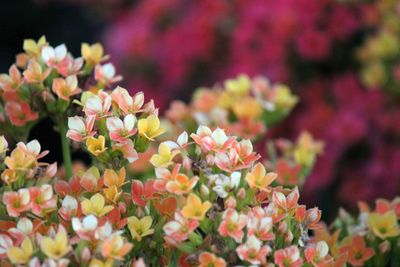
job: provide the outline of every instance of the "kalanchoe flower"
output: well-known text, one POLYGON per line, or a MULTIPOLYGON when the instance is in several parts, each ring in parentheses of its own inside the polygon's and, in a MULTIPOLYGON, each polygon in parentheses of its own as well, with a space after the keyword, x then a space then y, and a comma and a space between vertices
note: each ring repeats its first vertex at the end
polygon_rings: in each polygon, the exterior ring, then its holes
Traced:
POLYGON ((89 199, 85 199, 81 202, 82 212, 83 214, 87 215, 91 214, 95 215, 99 217, 103 216, 112 210, 114 208, 110 205, 105 205, 105 200, 103 196, 99 193, 98 193, 94 195, 89 199))
POLYGON ((55 260, 59 260, 65 256, 71 249, 71 247, 68 243, 68 240, 66 231, 63 226, 59 225, 57 233, 53 238, 47 237, 43 237, 41 240, 40 246, 43 253, 50 258, 55 260))
POLYGON ((33 254, 33 245, 31 240, 27 237, 23 241, 20 247, 12 247, 8 248, 7 253, 7 255, 10 260, 13 264, 27 264, 32 256, 33 254))
POLYGON ((124 118, 123 122, 121 119, 115 117, 111 117, 107 118, 107 123, 106 121, 107 128, 109 131, 110 138, 114 141, 123 143, 128 138, 135 134, 137 130, 138 129, 134 128, 136 122, 136 118, 133 114, 129 114, 124 118))
POLYGON ((188 219, 193 219, 201 221, 205 216, 206 212, 211 208, 211 203, 208 201, 202 202, 200 198, 196 195, 192 193, 190 193, 186 201, 186 205, 183 207, 182 212, 183 216, 187 218, 188 219))
POLYGON ((41 51, 43 61, 49 66, 55 68, 59 66, 65 58, 67 55, 67 49, 64 43, 54 48, 50 46, 47 46, 43 47, 42 52, 41 51))
POLYGON ((158 117, 153 114, 147 117, 148 118, 140 119, 138 122, 138 126, 139 134, 147 139, 153 142, 155 138, 165 132, 165 128, 164 130, 160 125, 160 121, 158 117))
POLYGON ((82 91, 81 90, 78 86, 78 81, 77 76, 73 75, 65 78, 65 79, 61 78, 57 78, 53 80, 53 86, 52 88, 54 93, 61 99, 66 100, 64 101, 69 101, 70 97, 78 94, 82 91))
POLYGON ((276 264, 280 267, 298 267, 302 266, 303 262, 302 258, 300 257, 300 253, 298 247, 293 245, 284 249, 277 250, 274 255, 275 259, 275 264, 276 264))
POLYGON ((81 142, 88 137, 93 137, 96 133, 93 129, 94 124, 96 117, 93 115, 89 115, 84 119, 81 117, 77 116, 68 118, 68 125, 69 129, 67 132, 66 136, 71 139, 77 142, 81 142))
POLYGON ((365 241, 363 237, 359 235, 355 235, 352 239, 350 244, 348 246, 344 246, 340 249, 342 253, 343 252, 347 252, 348 254, 348 262, 353 266, 363 266, 365 262, 375 255, 375 252, 373 248, 369 247, 366 246, 365 241))
POLYGON ((28 122, 37 120, 39 116, 36 112, 32 111, 28 103, 26 102, 7 102, 5 108, 5 110, 7 114, 9 119, 13 125, 19 126, 23 126, 28 123, 28 122))
POLYGON ((175 241, 180 242, 184 241, 184 240, 188 239, 188 235, 192 233, 199 225, 199 221, 191 219, 187 219, 178 211, 176 211, 174 216, 174 220, 169 222, 168 223, 164 225, 163 229, 167 236, 168 236, 174 239, 175 241))
POLYGON ((28 64, 27 68, 23 73, 24 78, 27 83, 42 83, 49 75, 51 71, 51 68, 46 68, 44 69, 35 59, 31 59, 28 64))
POLYGON ((252 188, 258 189, 262 191, 268 192, 270 191, 269 187, 272 182, 276 179, 277 175, 276 173, 266 173, 265 167, 260 163, 257 163, 255 167, 253 168, 252 172, 248 173, 245 178, 251 189, 252 188))
POLYGON ((151 229, 151 227, 153 220, 150 216, 146 216, 140 219, 134 216, 128 218, 128 228, 131 234, 132 238, 138 240, 136 241, 141 241, 143 237, 150 235, 154 233, 154 229, 151 229))
POLYGON ((131 114, 135 114, 138 112, 140 112, 144 103, 144 94, 141 92, 136 93, 133 97, 131 97, 128 91, 124 88, 118 86, 112 91, 111 96, 113 101, 119 108, 122 112, 123 115, 131 114))
POLYGON ((243 228, 246 226, 247 222, 247 216, 243 214, 239 214, 236 210, 232 209, 227 209, 223 214, 222 221, 220 225, 219 226, 218 231, 220 235, 226 237, 228 236, 232 238, 237 242, 239 243, 241 242, 244 235, 243 228))
POLYGON ((227 265, 224 259, 216 256, 214 254, 207 252, 202 252, 199 257, 199 267, 206 267, 210 266, 219 267, 223 267, 227 266, 227 265))
POLYGON ((216 175, 215 185, 213 189, 217 194, 220 198, 225 198, 229 195, 228 194, 232 189, 236 189, 239 185, 241 177, 241 176, 240 172, 233 172, 229 177, 225 175, 216 175))
POLYGON ((28 189, 21 189, 17 192, 5 192, 3 195, 3 201, 6 206, 8 214, 13 217, 17 217, 22 213, 30 209, 30 200, 31 202, 29 191, 28 189))
POLYGON ((103 257, 108 259, 110 258, 118 260, 123 260, 125 255, 131 250, 133 246, 131 243, 125 242, 124 241, 120 234, 116 233, 115 233, 102 242, 101 251, 103 257))
POLYGON ((95 70, 95 78, 102 86, 106 87, 114 83, 122 80, 122 76, 118 75, 117 77, 114 65, 112 63, 108 63, 104 65, 96 65, 95 70))
POLYGON ((100 43, 97 43, 90 45, 87 43, 82 43, 81 48, 81 53, 84 60, 89 64, 93 66, 99 64, 99 63, 107 58, 107 56, 104 56, 104 52, 103 47, 100 43))
POLYGON ((53 189, 51 185, 47 184, 46 184, 39 187, 33 187, 29 188, 29 192, 31 201, 31 205, 30 207, 32 212, 35 214, 40 216, 45 214, 49 211, 56 208, 57 204, 57 200, 56 196, 53 195, 53 189))
POLYGON ((391 237, 397 236, 400 234, 400 230, 398 225, 397 218, 394 212, 392 211, 388 211, 388 212, 384 214, 374 213, 369 214, 368 218, 368 222, 370 230, 374 233, 373 234, 382 239, 385 239, 391 237))
POLYGON ((9 74, 0 74, 0 87, 5 93, 8 92, 16 92, 23 83, 23 80, 20 72, 14 63, 10 68, 9 70, 9 74))
POLYGON ((240 245, 236 250, 237 253, 240 259, 248 262, 255 265, 265 264, 267 255, 271 252, 271 248, 270 247, 266 245, 262 245, 262 244, 263 243, 254 236, 250 236, 244 244, 240 245))
POLYGON ((175 150, 172 150, 168 144, 169 143, 164 142, 159 145, 158 152, 158 154, 154 154, 151 158, 150 161, 154 167, 167 167, 173 163, 172 161, 175 156, 179 154, 179 151, 175 150))
POLYGON ((89 152, 96 156, 98 156, 108 149, 105 146, 105 137, 101 135, 96 138, 96 137, 89 136, 86 140, 86 145, 89 152))

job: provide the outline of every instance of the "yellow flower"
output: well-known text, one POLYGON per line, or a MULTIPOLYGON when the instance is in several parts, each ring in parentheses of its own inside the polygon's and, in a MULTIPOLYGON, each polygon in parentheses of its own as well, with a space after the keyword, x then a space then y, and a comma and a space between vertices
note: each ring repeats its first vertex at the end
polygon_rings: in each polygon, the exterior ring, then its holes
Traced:
POLYGON ((295 106, 298 101, 298 97, 292 94, 290 89, 287 85, 280 84, 276 86, 275 104, 278 110, 290 110, 295 106))
POLYGON ((36 158, 32 155, 30 155, 24 152, 19 148, 17 147, 12 151, 10 156, 6 157, 4 161, 8 168, 12 170, 21 170, 32 168, 36 166, 36 158))
POLYGON ((137 241, 141 241, 143 236, 144 237, 153 234, 154 230, 155 229, 150 229, 153 221, 151 216, 146 216, 140 219, 134 216, 132 216, 128 218, 128 228, 133 238, 137 240, 137 241))
POLYGON ((152 141, 154 140, 154 138, 160 135, 165 132, 165 129, 161 128, 160 125, 160 121, 158 117, 153 114, 147 117, 148 118, 140 119, 138 122, 138 126, 139 134, 152 141))
POLYGON ((81 50, 82 57, 86 60, 85 61, 92 65, 95 65, 100 63, 103 59, 104 52, 103 47, 100 43, 96 43, 92 45, 90 45, 87 43, 82 43, 81 50))
POLYGON ((180 152, 176 151, 171 151, 170 147, 165 143, 161 143, 159 146, 158 150, 158 154, 155 154, 151 157, 150 162, 156 167, 166 167, 172 164, 172 161, 175 156, 180 152))
POLYGON ((106 198, 113 203, 116 203, 120 197, 121 197, 122 193, 117 186, 114 185, 103 189, 103 192, 106 198))
POLYGON ((113 265, 113 259, 107 259, 106 261, 102 261, 98 259, 94 258, 90 261, 89 266, 90 267, 112 267, 113 265))
POLYGON ((0 156, 8 150, 8 145, 7 141, 3 135, 1 136, 0 137, 0 156))
POLYGON ((49 237, 43 237, 40 244, 41 248, 41 249, 46 256, 53 259, 58 260, 64 257, 71 249, 71 248, 68 243, 68 240, 67 235, 64 228, 60 227, 56 235, 53 239, 49 237))
POLYGON ((99 193, 97 193, 91 197, 89 201, 89 199, 85 199, 81 202, 82 212, 86 215, 93 214, 99 217, 103 216, 109 212, 113 209, 113 206, 109 205, 105 205, 105 200, 103 196, 99 193))
POLYGON ((315 160, 316 155, 322 153, 323 149, 323 143, 319 141, 315 141, 310 133, 306 132, 302 132, 299 137, 297 141, 296 147, 294 151, 294 157, 296 162, 300 165, 309 167, 313 165, 315 160))
POLYGON ((224 83, 226 90, 231 93, 235 95, 242 96, 247 95, 250 89, 251 85, 251 81, 247 75, 240 75, 235 79, 227 79, 224 83))
POLYGON ((202 203, 201 199, 196 195, 192 193, 188 196, 186 203, 187 204, 183 207, 182 212, 183 216, 189 219, 202 220, 205 216, 206 212, 211 208, 211 203, 208 201, 204 201, 206 202, 202 203))
POLYGON ((254 98, 250 97, 246 97, 242 99, 239 99, 235 102, 233 106, 233 110, 235 114, 238 118, 259 118, 262 112, 262 108, 261 106, 254 98))
POLYGON ((102 153, 107 149, 105 146, 105 137, 101 135, 97 138, 93 137, 89 137, 86 141, 86 145, 89 152, 96 156, 98 156, 102 153))
POLYGON ((255 167, 253 168, 251 172, 247 173, 247 174, 245 178, 250 188, 256 188, 263 191, 268 192, 270 191, 269 186, 277 177, 277 174, 272 172, 266 173, 266 171, 264 167, 261 163, 257 163, 255 167))
POLYGON ((33 245, 31 241, 27 236, 23 241, 20 247, 21 248, 16 247, 12 247, 7 250, 7 255, 10 261, 14 264, 27 264, 31 257, 33 253, 33 245))
POLYGON ((46 38, 45 36, 41 36, 39 40, 36 42, 35 40, 31 39, 25 39, 23 44, 23 48, 26 53, 30 56, 36 56, 40 55, 41 51, 41 48, 47 44, 46 38))
POLYGON ((398 224, 396 215, 394 211, 390 211, 383 214, 382 214, 375 212, 369 214, 368 221, 369 227, 375 235, 383 239, 385 239, 391 237, 397 236, 400 234, 400 230, 398 224))
POLYGON ((120 187, 124 184, 126 175, 125 168, 123 167, 119 170, 118 175, 114 170, 110 169, 106 169, 104 173, 104 184, 108 187, 117 186, 115 187, 120 187))

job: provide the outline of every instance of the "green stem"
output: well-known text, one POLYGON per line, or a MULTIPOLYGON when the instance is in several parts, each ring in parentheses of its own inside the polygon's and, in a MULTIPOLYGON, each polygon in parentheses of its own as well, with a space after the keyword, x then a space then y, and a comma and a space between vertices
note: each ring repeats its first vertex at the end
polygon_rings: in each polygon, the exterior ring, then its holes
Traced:
POLYGON ((67 127, 63 120, 58 125, 59 130, 61 139, 62 150, 63 158, 63 163, 65 170, 66 174, 66 178, 70 178, 72 175, 72 166, 71 153, 68 139, 66 136, 67 131, 67 127))

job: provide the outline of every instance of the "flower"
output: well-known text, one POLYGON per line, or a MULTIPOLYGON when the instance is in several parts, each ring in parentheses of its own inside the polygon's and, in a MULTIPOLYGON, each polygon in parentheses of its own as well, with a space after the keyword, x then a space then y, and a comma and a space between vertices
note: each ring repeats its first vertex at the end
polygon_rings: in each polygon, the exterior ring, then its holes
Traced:
POLYGON ((42 250, 44 254, 50 258, 57 260, 59 260, 65 256, 71 249, 71 246, 70 246, 68 241, 67 234, 64 228, 60 225, 58 229, 58 231, 54 238, 47 237, 47 236, 43 237, 40 243, 41 250, 42 250))
POLYGON ((225 89, 226 87, 227 92, 240 96, 242 96, 247 95, 247 94, 250 89, 251 85, 251 81, 247 75, 241 74, 235 79, 227 79, 224 83, 225 89))
POLYGON ((261 163, 257 163, 255 167, 253 168, 251 172, 247 173, 245 179, 250 187, 250 188, 254 188, 258 189, 262 191, 268 192, 270 191, 269 186, 277 177, 277 174, 272 172, 266 173, 266 171, 264 167, 261 163))
POLYGON ((179 154, 179 151, 175 150, 171 150, 171 149, 166 142, 164 142, 159 145, 158 152, 158 154, 154 154, 151 158, 150 161, 154 167, 167 167, 173 163, 172 161, 174 157, 178 154, 179 154))
POLYGON ((140 92, 136 93, 132 98, 130 95, 128 91, 124 88, 118 86, 112 91, 111 95, 113 102, 117 105, 124 115, 131 114, 135 114, 138 112, 140 112, 142 107, 144 103, 144 96, 143 92, 140 92))
POLYGON ((15 64, 13 64, 9 69, 9 75, 5 74, 0 74, 0 88, 4 90, 4 92, 10 92, 15 91, 23 84, 23 80, 21 74, 15 64))
POLYGON ((105 200, 103 196, 99 193, 97 193, 91 197, 89 201, 89 199, 85 199, 81 202, 82 212, 83 214, 87 215, 91 214, 95 215, 99 217, 103 216, 109 212, 113 209, 113 206, 109 205, 105 205, 105 200))
POLYGON ((136 122, 136 118, 133 114, 130 114, 126 115, 123 122, 119 118, 113 117, 107 118, 106 125, 109 132, 110 138, 114 141, 123 143, 128 138, 135 134, 138 130, 134 128, 136 122))
POLYGON ((240 172, 232 172, 229 178, 228 176, 222 174, 218 175, 215 181, 215 185, 213 189, 217 194, 218 196, 222 198, 226 198, 231 190, 236 188, 238 187, 240 182, 241 176, 240 172))
POLYGON ((7 102, 5 106, 5 110, 11 123, 14 125, 18 126, 22 126, 31 121, 37 120, 39 116, 40 115, 36 112, 32 111, 31 108, 27 102, 7 102))
POLYGON ((375 253, 374 249, 366 246, 365 241, 363 237, 359 235, 358 235, 353 236, 353 237, 350 245, 341 247, 340 251, 344 253, 348 252, 348 262, 353 266, 364 266, 364 263, 374 256, 376 254, 375 253))
POLYGON ((31 59, 28 64, 27 68, 23 73, 24 78, 27 83, 42 83, 49 75, 52 69, 48 68, 44 69, 43 68, 35 59, 31 59))
POLYGON ((78 80, 76 76, 74 75, 70 75, 72 76, 68 76, 66 79, 60 78, 55 78, 53 81, 53 86, 52 88, 54 93, 61 99, 66 100, 64 101, 69 101, 70 97, 77 94, 81 93, 82 89, 78 88, 78 80))
POLYGON ((89 115, 84 119, 81 117, 77 116, 68 118, 68 126, 69 130, 67 131, 66 136, 67 137, 77 142, 81 142, 88 137, 93 137, 96 133, 93 129, 96 117, 93 115, 89 115))
POLYGON ((0 137, 0 155, 4 153, 8 150, 8 143, 4 136, 2 134, 0 137))
POLYGON ((254 207, 249 213, 248 217, 247 218, 247 232, 249 236, 253 235, 258 238, 258 239, 263 241, 272 240, 276 237, 275 236, 272 232, 273 223, 273 219, 264 212, 261 207, 254 207))
POLYGON ((86 115, 87 116, 94 115, 98 118, 100 118, 108 115, 111 105, 111 96, 106 93, 107 92, 101 91, 96 95, 90 92, 84 92, 81 97, 81 101, 83 104, 83 108, 86 115))
POLYGON ((101 247, 101 250, 102 256, 108 259, 110 258, 118 260, 123 260, 125 255, 132 249, 133 245, 130 243, 124 242, 123 238, 118 234, 113 234, 105 240, 104 241, 101 247))
POLYGON ((187 197, 186 203, 182 210, 182 214, 185 218, 199 220, 199 221, 203 220, 206 213, 211 207, 211 203, 208 201, 202 202, 200 198, 196 195, 192 193, 187 197))
POLYGON ((315 266, 325 266, 323 265, 324 261, 324 258, 328 255, 329 249, 328 244, 324 241, 320 241, 316 243, 316 244, 305 249, 305 252, 304 252, 307 262, 311 263, 315 266))
POLYGON ((216 256, 214 254, 207 252, 202 252, 199 257, 199 263, 198 267, 223 267, 227 266, 227 265, 224 259, 216 256))
POLYGON ((28 189, 21 189, 17 191, 19 192, 5 192, 3 195, 3 202, 6 206, 8 215, 13 217, 17 217, 23 212, 29 210, 30 206, 30 200, 31 202, 29 191, 28 189))
POLYGON ((373 212, 369 214, 368 219, 368 224, 371 231, 378 237, 383 238, 381 239, 386 239, 390 237, 398 236, 400 234, 400 230, 398 224, 396 215, 393 211, 389 211, 384 214, 380 214, 376 212, 373 212))
POLYGON ((199 225, 199 223, 197 220, 187 219, 180 213, 182 212, 177 211, 174 215, 174 220, 169 222, 164 225, 163 229, 167 236, 168 236, 179 242, 181 242, 187 239, 189 234, 193 232, 199 225))
POLYGON ((236 248, 236 251, 240 259, 251 263, 252 264, 256 265, 265 264, 266 262, 266 256, 271 252, 271 248, 270 247, 266 245, 262 246, 262 242, 259 240, 254 236, 250 236, 245 243, 236 248))
POLYGON ((20 247, 10 247, 7 251, 7 255, 10 260, 13 264, 27 264, 33 254, 33 245, 31 240, 27 237, 23 240, 23 241, 20 247))
POLYGON ((49 66, 54 68, 56 67, 66 58, 67 54, 67 49, 64 43, 54 48, 50 46, 47 46, 43 47, 42 52, 41 51, 43 61, 49 66))
POLYGON ((229 236, 233 238, 236 242, 240 243, 242 239, 244 234, 243 229, 246 226, 247 222, 247 216, 243 214, 239 214, 235 209, 229 208, 223 213, 222 220, 222 221, 218 228, 218 231, 220 235, 225 237, 229 236))
POLYGON ((97 138, 90 136, 86 139, 86 145, 89 152, 96 156, 98 156, 102 153, 107 150, 107 147, 105 147, 105 138, 103 135, 99 135, 97 138))
POLYGON ((302 266, 303 262, 302 258, 300 257, 300 253, 298 247, 293 245, 286 248, 275 251, 274 258, 275 256, 275 264, 276 264, 280 267, 298 267, 302 266))
POLYGON ((134 203, 138 205, 143 207, 146 206, 147 202, 152 198, 155 192, 154 185, 154 180, 150 179, 143 184, 143 182, 139 180, 132 180, 132 186, 131 190, 132 194, 132 199, 134 203))
POLYGON ((124 167, 122 167, 119 171, 118 173, 111 169, 106 169, 104 172, 104 185, 106 185, 108 187, 114 186, 121 187, 125 182, 126 173, 124 167))
POLYGON ((218 128, 212 132, 207 126, 200 126, 197 130, 196 134, 191 134, 192 139, 204 150, 207 151, 223 152, 229 147, 230 147, 235 140, 235 138, 233 137, 228 138, 223 129, 218 128))
POLYGON ((104 86, 108 86, 111 84, 122 80, 122 76, 115 76, 116 73, 114 65, 112 63, 108 63, 104 65, 96 65, 95 70, 95 80, 102 84, 104 86))
POLYGON ((103 46, 99 43, 97 43, 90 45, 87 43, 82 43, 81 48, 81 54, 85 61, 94 66, 98 64, 105 59, 104 55, 103 46))
POLYGON ((153 220, 150 216, 146 216, 140 219, 134 216, 132 216, 128 218, 128 228, 131 234, 132 238, 133 238, 138 241, 141 241, 143 237, 150 235, 154 233, 154 229, 150 229, 152 224, 153 220))
POLYGON ((53 190, 52 186, 48 184, 44 184, 39 187, 30 187, 29 190, 31 202, 31 209, 34 214, 39 215, 39 216, 44 214, 57 207, 57 199, 55 195, 53 195, 53 190))
POLYGON ((175 176, 175 179, 167 182, 166 186, 166 190, 174 194, 180 195, 188 193, 194 188, 199 180, 199 177, 195 176, 191 178, 183 174, 179 173, 175 176))
POLYGON ((35 40, 31 39, 25 39, 23 43, 23 49, 28 55, 33 56, 39 56, 43 46, 47 45, 46 37, 45 36, 41 36, 39 40, 36 42, 35 40))
POLYGON ((146 118, 140 119, 138 122, 138 126, 139 134, 149 140, 154 141, 156 137, 160 135, 165 132, 165 129, 161 128, 160 125, 160 121, 158 117, 156 115, 152 114, 146 118))

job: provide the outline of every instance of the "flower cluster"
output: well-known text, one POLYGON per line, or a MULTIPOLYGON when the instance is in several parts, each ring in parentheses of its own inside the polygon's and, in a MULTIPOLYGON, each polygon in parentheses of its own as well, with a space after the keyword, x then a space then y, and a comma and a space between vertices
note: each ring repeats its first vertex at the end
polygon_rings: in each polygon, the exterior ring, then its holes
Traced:
POLYGON ((400 20, 399 2, 395 1, 374 1, 371 7, 376 12, 375 16, 371 23, 370 27, 374 29, 372 34, 366 38, 363 45, 358 52, 358 56, 362 64, 361 75, 361 79, 367 88, 381 88, 393 93, 398 94, 398 88, 400 84, 400 59, 399 54, 400 48, 399 44, 400 40, 399 38, 400 28, 399 26, 400 20))
MULTIPOLYGON (((111 266, 119 262, 131 263, 135 266, 151 265, 207 266, 211 264, 222 266, 238 264, 264 265, 268 263, 284 266, 299 266, 303 263, 332 263, 337 260, 329 254, 326 242, 313 243, 308 236, 309 229, 315 229, 322 213, 316 208, 308 209, 303 205, 298 204, 299 192, 297 188, 285 189, 274 184, 278 176, 257 162, 260 157, 253 149, 250 140, 228 135, 220 128, 212 129, 201 125, 194 134, 183 132, 176 141, 163 141, 150 161, 155 168, 155 178, 132 177, 123 166, 103 163, 75 173, 71 179, 65 180, 56 177, 57 166, 38 162, 48 151, 41 152, 39 144, 35 139, 27 144, 21 143, 7 156, 7 142, 1 137, 5 167, 1 176, 6 185, 2 188, 1 229, 0 239, 2 264, 38 266, 111 266)), ((138 126, 142 137, 153 138, 158 132, 152 129, 151 114, 138 126)), ((120 138, 130 138, 129 134, 109 134, 110 142, 120 142, 120 138)), ((105 152, 95 153, 90 145, 86 149, 96 158, 102 158, 105 152)), ((88 131, 87 140, 95 135, 88 131)))
POLYGON ((95 93, 89 91, 82 94, 81 100, 76 102, 82 107, 84 116, 76 116, 68 118, 68 129, 66 136, 73 141, 84 144, 87 151, 97 159, 105 164, 113 164, 114 167, 125 165, 123 159, 131 163, 137 160, 138 156, 137 152, 145 152, 150 142, 163 133, 164 129, 160 125, 160 121, 158 117, 158 111, 154 106, 153 100, 144 105, 144 95, 141 91, 132 97, 127 90, 121 87, 117 87, 109 93, 107 91, 101 90, 95 93))
POLYGON ((258 76, 252 80, 246 75, 240 75, 235 79, 226 79, 222 87, 217 85, 213 89, 204 88, 200 88, 194 92, 193 98, 188 105, 181 101, 173 101, 170 107, 166 112, 166 117, 170 124, 178 128, 177 131, 191 129, 195 125, 206 125, 210 127, 221 127, 236 135, 253 140, 260 139, 266 130, 266 126, 269 127, 282 120, 292 109, 298 101, 297 97, 293 95, 288 87, 282 84, 276 84, 272 85, 266 78, 258 76))
POLYGON ((396 264, 399 260, 399 254, 400 248, 399 244, 400 228, 399 224, 400 212, 400 199, 396 198, 391 201, 384 199, 376 199, 375 209, 371 209, 364 201, 359 203, 360 212, 358 217, 353 217, 344 210, 340 210, 339 216, 333 223, 330 228, 322 227, 316 231, 315 239, 321 241, 323 240, 329 244, 331 252, 336 255, 347 255, 347 262, 353 266, 386 266, 389 264, 396 264))
MULTIPOLYGON (((91 45, 83 42, 81 50, 81 57, 74 58, 63 43, 55 47, 49 45, 44 35, 37 41, 30 39, 25 40, 23 46, 24 52, 17 55, 15 64, 11 66, 8 73, 0 74, 0 92, 1 101, 0 108, 4 113, 0 121, 3 133, 16 140, 26 139, 32 125, 41 118, 49 116, 57 125, 59 121, 65 124, 65 116, 71 109, 69 104, 83 91, 104 89, 108 88, 111 84, 120 80, 122 76, 116 76, 114 66, 110 63, 100 64, 109 57, 104 55, 103 48, 99 43, 91 45)), ((58 125, 59 131, 65 131, 65 125, 58 125)))

